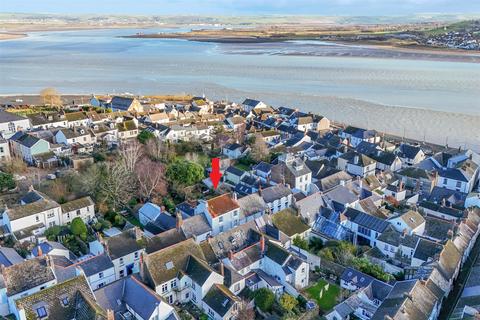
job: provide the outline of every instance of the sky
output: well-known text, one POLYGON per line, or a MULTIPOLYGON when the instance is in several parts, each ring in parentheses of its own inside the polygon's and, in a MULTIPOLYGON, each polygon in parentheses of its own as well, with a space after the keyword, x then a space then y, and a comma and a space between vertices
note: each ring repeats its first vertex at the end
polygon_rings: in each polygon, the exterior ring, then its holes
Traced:
POLYGON ((424 13, 440 13, 444 14, 467 13, 480 13, 480 0, 166 0, 33 0, 1 0, 0 5, 0 12, 50 13, 67 14, 78 14, 95 13, 102 14, 179 15, 183 14, 194 15, 251 15, 278 14, 282 15, 291 14, 322 15, 348 15, 352 16, 367 15, 375 16, 382 15, 406 15, 424 13))

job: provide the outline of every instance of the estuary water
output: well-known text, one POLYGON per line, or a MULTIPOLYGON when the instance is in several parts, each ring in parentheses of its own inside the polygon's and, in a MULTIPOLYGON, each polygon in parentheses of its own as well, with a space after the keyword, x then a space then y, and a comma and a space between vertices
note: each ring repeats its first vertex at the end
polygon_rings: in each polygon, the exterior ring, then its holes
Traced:
POLYGON ((52 32, 33 32, 23 39, 0 41, 0 94, 14 94, 37 93, 45 87, 54 87, 62 93, 118 93, 128 92, 139 94, 188 93, 241 102, 245 97, 256 98, 276 106, 285 105, 323 114, 332 119, 378 130, 439 143, 448 141, 449 145, 460 145, 480 149, 480 65, 478 57, 463 61, 449 61, 433 58, 428 55, 411 55, 367 47, 329 44, 307 41, 258 44, 219 44, 170 39, 136 39, 118 37, 139 32, 149 33, 156 30, 111 29, 52 32))

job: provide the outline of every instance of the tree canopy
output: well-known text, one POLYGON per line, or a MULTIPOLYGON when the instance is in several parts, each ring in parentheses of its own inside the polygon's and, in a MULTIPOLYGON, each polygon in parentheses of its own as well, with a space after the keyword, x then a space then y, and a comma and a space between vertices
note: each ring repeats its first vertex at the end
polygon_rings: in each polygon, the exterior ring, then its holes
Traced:
POLYGON ((156 136, 152 133, 148 131, 143 130, 143 131, 138 134, 137 138, 140 143, 145 144, 149 141, 148 140, 156 138, 154 137, 156 136))
POLYGON ((180 185, 185 186, 190 186, 198 182, 204 178, 204 173, 203 168, 199 165, 195 163, 185 160, 180 159, 176 159, 175 161, 168 165, 166 175, 169 180, 180 185))
POLYGON ((12 174, 4 173, 0 172, 0 190, 7 190, 15 188, 16 185, 12 174))
POLYGON ((70 227, 71 229, 72 234, 78 236, 85 235, 86 237, 87 232, 87 228, 85 224, 81 218, 79 217, 77 217, 73 219, 70 227))
POLYGON ((272 309, 275 299, 273 292, 266 288, 262 288, 257 290, 254 292, 254 300, 255 304, 258 308, 264 312, 268 312, 272 309))
POLYGON ((285 311, 290 312, 298 305, 298 301, 294 297, 286 293, 282 295, 279 302, 281 306, 285 311))

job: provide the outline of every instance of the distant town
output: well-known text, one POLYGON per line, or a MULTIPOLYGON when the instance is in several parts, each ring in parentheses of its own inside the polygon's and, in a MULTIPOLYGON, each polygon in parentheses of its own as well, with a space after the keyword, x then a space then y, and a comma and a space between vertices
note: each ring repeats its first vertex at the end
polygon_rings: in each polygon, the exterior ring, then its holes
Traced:
MULTIPOLYGON (((46 88, 39 95, 2 98, 0 105, 0 206, 2 213, 0 232, 0 319, 103 319, 108 320, 153 319, 324 319, 401 320, 476 319, 480 316, 480 294, 478 287, 480 243, 480 156, 476 151, 394 136, 384 132, 339 123, 320 114, 302 112, 294 106, 276 106, 249 97, 242 101, 211 101, 205 96, 174 95, 138 96, 133 94, 61 96, 54 88, 46 88), (221 175, 219 184, 212 180, 212 173, 221 175), (212 168, 212 161, 218 161, 220 168, 212 168)), ((479 50, 478 40, 453 31, 430 36, 428 44, 479 50)))

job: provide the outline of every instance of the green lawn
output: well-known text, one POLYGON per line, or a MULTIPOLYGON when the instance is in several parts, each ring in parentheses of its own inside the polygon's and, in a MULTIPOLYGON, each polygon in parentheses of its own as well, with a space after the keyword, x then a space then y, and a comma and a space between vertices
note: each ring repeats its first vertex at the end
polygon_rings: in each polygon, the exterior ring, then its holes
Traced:
POLYGON ((305 290, 309 298, 315 300, 319 306, 320 309, 325 312, 331 310, 337 303, 337 298, 340 292, 340 288, 336 285, 330 283, 329 290, 324 290, 321 299, 320 296, 320 291, 324 288, 327 283, 328 282, 322 279, 314 285, 305 290))

